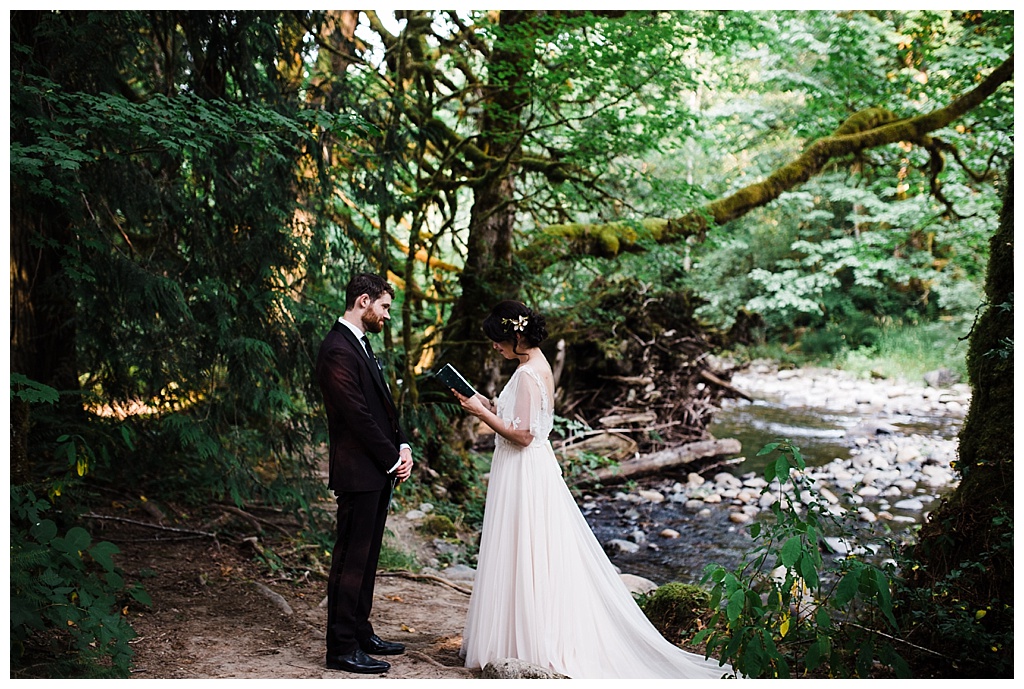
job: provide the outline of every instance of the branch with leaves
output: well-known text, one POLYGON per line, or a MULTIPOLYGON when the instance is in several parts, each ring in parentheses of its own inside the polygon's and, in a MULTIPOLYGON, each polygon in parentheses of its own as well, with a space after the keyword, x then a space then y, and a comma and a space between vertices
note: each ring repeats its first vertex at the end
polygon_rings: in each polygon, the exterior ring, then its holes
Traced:
POLYGON ((939 146, 931 133, 949 125, 982 103, 1013 76, 1013 59, 1012 55, 974 89, 944 107, 916 117, 901 119, 879 108, 867 109, 852 116, 830 136, 812 142, 798 158, 780 168, 763 180, 676 218, 594 224, 584 223, 549 225, 519 252, 519 258, 534 269, 542 269, 558 261, 581 255, 588 255, 611 258, 624 251, 641 252, 648 242, 671 243, 694 237, 700 241, 712 225, 722 225, 766 205, 820 173, 834 161, 893 143, 910 142, 926 147, 939 146))

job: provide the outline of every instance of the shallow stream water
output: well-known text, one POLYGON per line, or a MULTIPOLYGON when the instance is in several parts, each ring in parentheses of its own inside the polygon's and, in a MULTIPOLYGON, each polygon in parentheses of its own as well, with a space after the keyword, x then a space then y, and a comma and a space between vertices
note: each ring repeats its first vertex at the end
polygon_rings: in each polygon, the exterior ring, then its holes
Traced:
MULTIPOLYGON (((630 534, 640 531, 646 535, 646 541, 636 553, 610 553, 611 560, 623 571, 648 578, 658 584, 674 581, 698 583, 707 564, 716 563, 732 569, 740 564, 753 544, 748 526, 731 523, 724 505, 718 505, 709 516, 698 516, 686 510, 682 504, 667 500, 659 503, 636 503, 615 498, 615 494, 624 491, 623 487, 609 486, 601 491, 588 494, 579 500, 588 521, 602 544, 617 539, 629 540, 630 534), (679 532, 680 537, 669 539, 658 536, 665 527, 679 532)), ((859 415, 800 406, 787 406, 779 400, 762 399, 755 402, 730 404, 716 413, 716 417, 709 429, 714 437, 740 439, 743 461, 715 469, 710 472, 727 471, 741 477, 752 472, 760 477, 769 458, 756 456, 758 450, 770 442, 786 437, 798 447, 809 466, 821 466, 838 459, 850 458, 853 444, 848 432, 864 419, 859 415)), ((948 418, 916 414, 902 417, 894 416, 887 420, 895 429, 894 433, 948 439, 956 438, 959 423, 948 418)), ((637 488, 650 488, 670 495, 674 482, 685 482, 690 469, 683 468, 639 482, 637 488)), ((877 534, 879 530, 894 532, 896 540, 913 525, 891 523, 871 525, 854 522, 851 526, 856 533, 877 534)), ((891 554, 879 553, 879 561, 891 554)))

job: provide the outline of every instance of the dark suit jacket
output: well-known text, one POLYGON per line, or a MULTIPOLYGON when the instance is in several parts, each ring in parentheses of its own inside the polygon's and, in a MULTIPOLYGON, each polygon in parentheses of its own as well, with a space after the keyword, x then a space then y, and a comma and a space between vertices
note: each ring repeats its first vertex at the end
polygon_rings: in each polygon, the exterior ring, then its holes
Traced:
POLYGON ((326 409, 330 441, 329 487, 336 492, 381 490, 390 484, 391 477, 387 473, 399 460, 399 445, 408 441, 398 422, 398 414, 391 394, 383 381, 376 364, 370 360, 354 333, 344 325, 336 322, 325 338, 320 348, 316 366, 316 376, 322 392, 326 409))

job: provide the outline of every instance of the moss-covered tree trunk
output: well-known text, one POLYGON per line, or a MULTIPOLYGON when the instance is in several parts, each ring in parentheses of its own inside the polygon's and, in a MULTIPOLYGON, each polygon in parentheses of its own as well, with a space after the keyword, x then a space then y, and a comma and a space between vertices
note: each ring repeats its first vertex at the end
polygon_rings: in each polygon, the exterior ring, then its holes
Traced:
POLYGON ((529 22, 537 12, 502 10, 499 22, 500 32, 488 64, 489 77, 481 127, 481 146, 496 162, 489 165, 480 181, 475 184, 465 265, 460 280, 461 294, 455 305, 446 333, 448 354, 470 378, 485 389, 494 386, 495 372, 486 357, 481 357, 483 338, 480 327, 483 319, 497 300, 516 297, 520 281, 512 273, 512 239, 515 226, 514 181, 514 162, 520 156, 522 131, 519 115, 530 97, 526 76, 533 59, 533 51, 529 36, 529 22))
MULTIPOLYGON (((970 335, 967 363, 973 394, 971 406, 959 437, 959 458, 956 466, 962 478, 957 488, 930 516, 923 528, 913 554, 918 566, 910 578, 911 587, 930 591, 930 601, 955 613, 959 610, 989 634, 999 635, 1005 631, 1012 634, 1014 573, 1013 564, 1014 437, 1013 340, 1013 166, 1011 162, 1006 182, 999 228, 992 238, 986 284, 987 306, 970 335)), ((1012 649, 997 644, 986 644, 986 657, 976 658, 981 668, 1012 667, 1012 649)), ((940 649, 944 643, 955 643, 937 623, 927 643, 940 649)))

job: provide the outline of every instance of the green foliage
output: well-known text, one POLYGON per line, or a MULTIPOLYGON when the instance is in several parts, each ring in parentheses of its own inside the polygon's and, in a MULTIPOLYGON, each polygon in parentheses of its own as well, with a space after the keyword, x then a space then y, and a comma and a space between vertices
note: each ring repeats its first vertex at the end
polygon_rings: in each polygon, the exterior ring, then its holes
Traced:
POLYGON ((894 379, 921 380, 926 372, 946 368, 958 374, 961 380, 966 380, 966 346, 964 339, 970 325, 962 319, 943 321, 910 325, 894 325, 881 328, 875 341, 869 346, 842 349, 830 360, 833 366, 861 375, 878 375, 894 379))
POLYGON ((136 636, 126 617, 128 609, 135 604, 152 605, 151 600, 140 584, 128 584, 112 557, 121 551, 114 544, 104 541, 94 542, 88 532, 80 526, 73 526, 62 533, 55 521, 41 515, 51 508, 49 502, 37 498, 31 490, 11 486, 10 560, 12 677, 37 676, 38 670, 31 667, 42 658, 56 663, 46 666, 46 677, 128 677, 133 651, 127 642, 136 636))
POLYGON ((402 549, 390 539, 385 538, 378 562, 378 568, 385 571, 410 571, 414 572, 420 570, 420 565, 413 554, 409 553, 402 549))
MULTIPOLYGON (((893 595, 901 625, 909 631, 918 648, 929 649, 918 658, 927 676, 1009 678, 1014 676, 1013 639, 1014 605, 985 584, 987 571, 996 566, 1005 566, 1014 559, 1013 516, 1000 506, 991 522, 988 546, 979 555, 960 558, 942 576, 930 580, 927 586, 908 586, 902 579, 896 580, 893 595)), ((925 566, 908 553, 897 553, 900 570, 927 577, 929 573, 921 571, 925 566)))
POLYGON ((759 313, 767 325, 769 337, 798 342, 809 354, 828 355, 875 344, 882 329, 890 324, 915 323, 971 314, 980 302, 980 278, 986 255, 983 239, 988 235, 995 210, 991 202, 983 206, 971 201, 980 216, 955 222, 936 216, 938 208, 920 197, 894 203, 879 191, 851 191, 827 176, 808 184, 806 190, 785 195, 773 208, 758 214, 754 223, 738 222, 726 237, 715 233, 697 255, 697 269, 688 278, 688 283, 706 303, 697 312, 714 323, 727 328, 739 310, 759 313))
POLYGON ((758 455, 779 454, 765 466, 764 477, 768 484, 761 493, 778 490, 778 498, 771 504, 772 518, 754 523, 750 530, 755 543, 748 561, 732 572, 714 563, 707 564, 702 582, 712 582, 711 605, 716 611, 707 628, 696 635, 694 643, 707 643, 708 652, 718 651, 743 677, 785 678, 806 673, 819 677, 874 677, 876 661, 899 676, 907 677, 910 670, 889 641, 897 630, 892 601, 890 576, 880 568, 850 556, 833 569, 823 562, 820 541, 827 527, 841 528, 841 522, 829 512, 827 502, 819 499, 798 448, 787 441, 768 443, 758 455), (868 624, 885 625, 886 632, 872 630, 857 616, 858 604, 867 605, 868 624))
POLYGON ((10 399, 20 399, 30 404, 39 403, 55 404, 59 398, 59 392, 51 387, 30 379, 19 373, 11 372, 10 377, 10 399))
MULTIPOLYGON (((265 499, 304 507, 320 488, 293 485, 313 475, 313 458, 304 450, 325 435, 311 363, 319 333, 330 320, 320 303, 328 260, 338 251, 328 245, 330 227, 316 222, 317 188, 303 169, 317 136, 342 134, 361 125, 351 115, 304 108, 274 69, 291 50, 275 35, 296 16, 249 13, 210 16, 130 13, 27 13, 17 16, 12 67, 12 169, 25 215, 55 218, 54 224, 16 224, 19 241, 33 244, 54 267, 38 277, 40 304, 70 301, 75 337, 41 332, 40 343, 69 342, 78 349, 70 359, 90 421, 63 407, 36 419, 32 441, 61 429, 58 447, 32 447, 62 463, 75 459, 105 466, 102 479, 143 491, 176 492, 184 501, 265 499), (36 60, 59 61, 75 53, 34 54, 35 40, 59 40, 73 51, 94 34, 122 63, 89 60, 66 70, 36 60), (110 417, 127 409, 135 445, 97 462, 106 444, 96 434, 110 417), (150 50, 171 61, 161 78, 148 71, 150 50), (225 45, 226 54, 207 54, 209 69, 191 71, 186 61, 225 45), (232 77, 219 84, 201 83, 218 62, 232 77), (182 46, 182 54, 166 55, 152 41, 182 46), (230 26, 239 34, 227 42, 212 36, 230 26), (131 74, 133 91, 113 87, 131 74), (159 91, 164 79, 182 86, 159 91)), ((47 462, 33 465, 40 477, 49 466, 47 462)))

